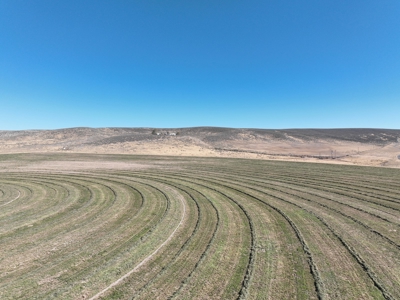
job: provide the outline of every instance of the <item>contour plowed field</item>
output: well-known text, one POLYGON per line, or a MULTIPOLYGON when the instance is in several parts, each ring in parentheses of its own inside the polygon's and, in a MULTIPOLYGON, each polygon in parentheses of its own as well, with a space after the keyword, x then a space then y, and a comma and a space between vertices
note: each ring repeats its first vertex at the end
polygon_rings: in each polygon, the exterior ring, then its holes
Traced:
POLYGON ((120 161, 114 156, 89 157, 84 159, 102 160, 139 163, 147 168, 71 170, 67 168, 47 171, 21 168, 0 173, 0 299, 400 299, 400 171, 391 169, 228 159, 125 157, 120 161))

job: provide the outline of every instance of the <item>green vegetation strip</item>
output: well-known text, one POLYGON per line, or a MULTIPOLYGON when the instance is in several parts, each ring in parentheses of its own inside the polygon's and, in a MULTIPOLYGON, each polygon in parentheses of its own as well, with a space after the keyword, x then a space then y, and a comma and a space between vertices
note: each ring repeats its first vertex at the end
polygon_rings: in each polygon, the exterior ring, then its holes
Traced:
MULTIPOLYGON (((19 171, 0 172, 0 299, 275 299, 400 299, 400 171, 390 169, 235 159, 203 158, 184 158, 112 155, 27 155, 16 155, 20 162, 19 171), (77 170, 35 171, 23 170, 22 162, 53 162, 61 159, 86 161, 95 166, 97 162, 133 163, 143 167, 139 169, 77 170)), ((0 161, 13 160, 15 156, 3 156, 0 161)))

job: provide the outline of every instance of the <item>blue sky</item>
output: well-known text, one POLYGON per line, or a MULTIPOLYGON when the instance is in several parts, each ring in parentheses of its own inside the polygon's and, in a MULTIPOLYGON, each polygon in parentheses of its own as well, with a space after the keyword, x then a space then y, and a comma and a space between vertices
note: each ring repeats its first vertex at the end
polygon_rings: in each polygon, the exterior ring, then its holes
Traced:
POLYGON ((37 129, 49 129, 84 126, 93 127, 171 127, 214 126, 252 128, 336 128, 359 127, 400 129, 400 0, 372 1, 368 0, 240 1, 156 1, 152 0, 140 1, 43 1, 1 0, 0 5, 0 101, 1 107, 0 130, 37 129))

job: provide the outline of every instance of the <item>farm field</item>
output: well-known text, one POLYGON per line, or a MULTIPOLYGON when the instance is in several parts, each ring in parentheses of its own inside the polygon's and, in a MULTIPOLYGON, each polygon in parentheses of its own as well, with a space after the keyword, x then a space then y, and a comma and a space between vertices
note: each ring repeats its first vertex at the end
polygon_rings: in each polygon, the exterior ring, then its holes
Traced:
POLYGON ((5 154, 0 156, 0 299, 400 299, 400 169, 274 161, 216 158, 80 154, 38 154, 5 154))

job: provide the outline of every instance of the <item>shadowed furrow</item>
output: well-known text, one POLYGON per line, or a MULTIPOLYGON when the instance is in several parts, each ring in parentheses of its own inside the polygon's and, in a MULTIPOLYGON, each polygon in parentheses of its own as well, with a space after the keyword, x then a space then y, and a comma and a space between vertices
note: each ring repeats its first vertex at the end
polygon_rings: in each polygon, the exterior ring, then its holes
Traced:
MULTIPOLYGON (((389 169, 233 159, 87 155, 80 157, 90 169, 44 169, 0 172, 0 299, 9 299, 283 299, 400 299, 400 171, 389 169), (94 169, 97 162, 107 162, 107 169, 94 169)), ((29 162, 46 160, 47 164, 60 156, 30 156, 29 162)))

